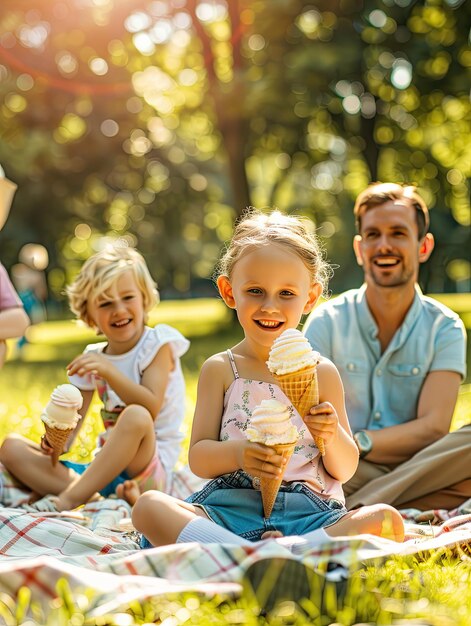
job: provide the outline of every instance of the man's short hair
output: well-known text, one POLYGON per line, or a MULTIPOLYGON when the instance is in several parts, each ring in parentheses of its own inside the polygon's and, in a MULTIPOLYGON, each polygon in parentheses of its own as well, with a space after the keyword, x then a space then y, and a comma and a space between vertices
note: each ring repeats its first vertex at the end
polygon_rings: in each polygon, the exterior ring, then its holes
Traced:
POLYGON ((357 196, 353 211, 355 218, 355 225, 359 234, 361 230, 361 219, 364 213, 370 209, 382 205, 391 200, 404 200, 408 201, 410 206, 415 209, 419 240, 425 236, 429 228, 429 211, 424 201, 418 193, 417 188, 413 185, 405 184, 376 182, 371 184, 357 196))

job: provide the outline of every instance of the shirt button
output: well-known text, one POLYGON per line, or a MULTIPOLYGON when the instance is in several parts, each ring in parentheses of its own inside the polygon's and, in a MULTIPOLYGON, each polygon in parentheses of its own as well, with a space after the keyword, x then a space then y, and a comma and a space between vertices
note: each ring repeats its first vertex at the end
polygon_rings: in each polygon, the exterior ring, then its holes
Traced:
POLYGON ((417 375, 419 372, 419 368, 417 367, 413 367, 411 371, 413 375, 417 375))
POLYGON ((375 420, 379 420, 381 417, 381 412, 378 411, 374 413, 374 418, 375 420))
POLYGON ((376 373, 378 377, 379 376, 382 376, 382 372, 383 373, 381 369, 378 369, 376 373))
POLYGON ((347 364, 347 368, 349 371, 353 371, 355 369, 355 365, 353 363, 349 363, 347 364))

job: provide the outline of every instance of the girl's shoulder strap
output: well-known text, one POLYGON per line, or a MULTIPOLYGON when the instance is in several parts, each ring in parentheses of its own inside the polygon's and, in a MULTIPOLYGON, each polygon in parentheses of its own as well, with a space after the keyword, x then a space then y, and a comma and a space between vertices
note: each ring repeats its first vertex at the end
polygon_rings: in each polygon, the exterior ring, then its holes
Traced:
POLYGON ((234 356, 231 350, 232 349, 227 349, 226 352, 228 356, 229 360, 234 376, 235 380, 239 378, 239 375, 235 361, 234 356))

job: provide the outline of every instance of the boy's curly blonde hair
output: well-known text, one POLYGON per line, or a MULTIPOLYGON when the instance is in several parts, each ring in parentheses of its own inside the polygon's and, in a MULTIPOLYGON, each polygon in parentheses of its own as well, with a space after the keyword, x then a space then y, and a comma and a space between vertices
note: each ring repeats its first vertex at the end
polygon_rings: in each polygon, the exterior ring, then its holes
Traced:
POLYGON ((145 261, 141 254, 133 248, 122 245, 109 245, 101 251, 93 255, 85 262, 76 278, 66 289, 71 311, 81 320, 94 329, 95 324, 88 314, 87 304, 106 292, 124 272, 132 271, 138 287, 142 294, 144 310, 147 314, 159 301, 159 295, 156 284, 150 274, 145 261))
POLYGON ((256 248, 274 243, 285 245, 301 258, 310 273, 312 282, 321 284, 324 291, 333 272, 331 267, 325 260, 311 221, 300 216, 286 215, 277 210, 268 213, 249 207, 236 225, 233 236, 226 249, 216 269, 215 276, 225 275, 230 279, 234 266, 242 256, 256 248))

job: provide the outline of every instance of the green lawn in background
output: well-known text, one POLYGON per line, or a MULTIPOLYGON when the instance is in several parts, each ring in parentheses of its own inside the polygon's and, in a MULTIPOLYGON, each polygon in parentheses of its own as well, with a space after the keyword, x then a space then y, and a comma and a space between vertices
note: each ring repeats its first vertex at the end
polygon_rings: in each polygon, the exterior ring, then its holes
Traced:
MULTIPOLYGON (((56 601, 49 615, 24 623, 29 625, 82 624, 139 624, 164 621, 173 625, 183 623, 180 618, 191 605, 192 624, 311 624, 315 626, 367 624, 419 624, 435 626, 469 626, 471 622, 471 561, 469 553, 444 551, 431 558, 413 557, 389 559, 385 564, 371 566, 353 575, 344 605, 338 607, 334 593, 323 599, 325 609, 319 614, 320 601, 313 589, 313 599, 304 606, 308 617, 300 613, 292 603, 286 603, 271 615, 261 617, 252 603, 246 599, 230 604, 184 596, 169 600, 152 600, 143 607, 135 603, 128 608, 129 613, 84 621, 82 615, 87 615, 87 604, 81 595, 80 610, 70 598, 65 602, 56 601)), ((15 431, 39 441, 43 428, 39 416, 54 387, 67 381, 66 365, 88 343, 101 340, 88 329, 69 320, 43 323, 30 329, 29 342, 20 358, 14 355, 0 372, 0 442, 8 432, 15 431)), ((150 323, 170 323, 191 340, 191 348, 182 360, 187 387, 186 436, 181 458, 185 461, 195 397, 197 377, 201 365, 208 356, 235 344, 242 336, 239 326, 232 314, 218 298, 161 303, 150 316, 150 323)), ((72 458, 87 461, 101 424, 98 415, 99 403, 94 402, 91 419, 87 418, 78 441, 71 452, 72 458)), ((14 616, 24 614, 28 606, 28 595, 26 591, 15 601, 0 593, 0 617, 9 614, 9 624, 23 624, 14 616)), ((469 331, 471 326, 471 296, 465 293, 436 297, 461 314, 469 331)), ((471 421, 471 384, 462 387, 453 422, 454 429, 471 421)))
MULTIPOLYGON (((3 392, 0 398, 0 442, 8 432, 15 431, 38 440, 43 431, 39 416, 53 389, 57 384, 67 382, 66 367, 70 360, 80 353, 86 344, 103 340, 87 327, 73 320, 47 322, 31 327, 28 334, 30 344, 26 345, 20 357, 15 356, 14 345, 9 345, 12 356, 0 373, 0 381, 3 392)), ((182 360, 187 388, 187 405, 185 429, 188 439, 195 399, 198 372, 204 360, 213 354, 235 344, 242 336, 240 327, 232 313, 218 298, 209 298, 175 301, 164 301, 150 313, 149 324, 168 323, 182 332, 191 342, 191 347, 182 360)), ((95 402, 91 408, 93 419, 88 419, 82 428, 81 436, 71 455, 83 460, 87 458, 97 433, 101 426, 98 418, 99 402, 95 402)), ((471 294, 447 294, 435 297, 456 310, 471 327, 471 294)), ((452 428, 458 427, 471 420, 471 385, 463 385, 452 428)), ((471 359, 468 347, 468 364, 471 359)), ((468 382, 471 373, 468 366, 468 382)), ((184 448, 182 461, 186 452, 184 448)))

